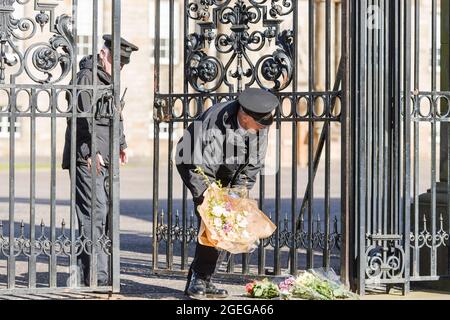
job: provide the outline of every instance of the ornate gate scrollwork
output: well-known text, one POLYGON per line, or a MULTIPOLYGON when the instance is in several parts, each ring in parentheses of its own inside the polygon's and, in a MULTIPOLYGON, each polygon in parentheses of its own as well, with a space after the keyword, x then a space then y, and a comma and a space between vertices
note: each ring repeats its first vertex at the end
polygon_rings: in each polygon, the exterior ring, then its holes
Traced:
POLYGON ((366 258, 367 264, 366 269, 367 283, 377 283, 382 280, 391 279, 400 279, 404 277, 405 261, 405 254, 402 243, 402 236, 398 235, 371 235, 366 238, 373 243, 366 248, 366 258))
POLYGON ((205 0, 198 3, 188 3, 188 19, 197 20, 198 32, 187 35, 187 46, 186 73, 190 85, 198 92, 209 93, 218 90, 224 83, 230 92, 238 92, 257 82, 260 87, 271 90, 280 91, 288 87, 292 80, 294 60, 294 38, 292 30, 280 30, 283 20, 279 18, 291 13, 293 6, 291 1, 272 0, 269 5, 267 0, 259 1, 249 1, 250 5, 240 0, 230 7, 230 0, 225 1, 205 0), (212 45, 219 54, 228 55, 223 63, 214 56, 208 55, 207 48, 212 45), (265 45, 271 45, 274 39, 275 49, 269 54, 264 55, 265 45), (260 54, 255 64, 249 52, 259 52, 260 54), (261 24, 263 30, 251 30, 261 24))
POLYGON ((12 67, 18 65, 17 71, 10 77, 14 79, 23 74, 24 70, 32 82, 44 84, 53 84, 59 82, 67 76, 72 67, 74 56, 73 51, 74 41, 70 28, 72 21, 68 15, 64 15, 54 18, 54 10, 59 4, 55 2, 42 4, 38 0, 34 0, 34 6, 38 12, 33 20, 31 17, 16 18, 14 14, 16 10, 14 4, 25 6, 32 0, 0 0, 0 50, 0 84, 4 84, 6 79, 6 73, 7 67, 12 67), (25 41, 34 38, 39 25, 41 32, 48 23, 51 31, 50 32, 54 34, 47 43, 34 43, 25 50, 21 50, 15 41, 25 41), (58 65, 60 68, 57 75, 53 74, 58 65), (11 53, 7 54, 7 47, 11 49, 11 53), (40 77, 35 74, 40 74, 40 77))

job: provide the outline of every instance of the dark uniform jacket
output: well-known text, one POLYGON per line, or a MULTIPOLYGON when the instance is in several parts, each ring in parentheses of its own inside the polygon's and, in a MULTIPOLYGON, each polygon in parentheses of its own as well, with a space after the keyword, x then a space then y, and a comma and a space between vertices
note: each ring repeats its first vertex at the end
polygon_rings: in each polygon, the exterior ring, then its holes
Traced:
POLYGON ((202 203, 202 195, 207 188, 207 184, 202 176, 195 172, 197 167, 201 167, 211 182, 219 180, 223 186, 252 188, 256 182, 257 176, 261 170, 267 149, 267 130, 260 131, 258 135, 251 135, 239 126, 237 116, 240 106, 239 102, 233 101, 214 105, 196 119, 185 131, 177 146, 176 155, 177 168, 183 181, 192 194, 195 203, 202 203), (233 155, 226 151, 235 150, 233 155), (257 150, 256 154, 249 151, 257 150))
MULTIPOLYGON (((113 105, 111 90, 99 90, 97 95, 98 99, 95 110, 95 133, 97 145, 97 153, 101 154, 107 166, 110 161, 110 127, 113 121, 106 115, 112 113, 113 105)), ((86 118, 77 118, 77 124, 76 159, 77 165, 82 165, 87 163, 87 159, 92 157, 91 147, 92 145, 92 127, 93 129, 92 117, 86 118)), ((80 63, 80 70, 77 76, 77 85, 92 85, 93 61, 93 56, 87 56, 82 59, 80 63)), ((72 119, 68 117, 65 138, 62 169, 70 169, 71 133, 72 119)), ((78 90, 78 113, 83 112, 91 112, 91 100, 92 90, 78 90)), ((112 79, 99 64, 98 66, 97 79, 98 85, 111 85, 112 79)), ((120 147, 122 151, 127 147, 123 130, 123 120, 121 116, 120 127, 120 147)), ((65 98, 71 103, 71 99, 69 95, 65 98)))

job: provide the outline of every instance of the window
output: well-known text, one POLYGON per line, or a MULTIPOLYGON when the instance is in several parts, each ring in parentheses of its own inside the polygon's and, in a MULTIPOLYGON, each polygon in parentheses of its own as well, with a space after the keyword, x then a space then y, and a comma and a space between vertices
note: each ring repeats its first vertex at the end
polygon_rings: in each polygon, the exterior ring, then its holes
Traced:
MULTIPOLYGON (((441 62, 441 49, 439 48, 437 48, 436 61, 436 68, 438 72, 440 70, 441 62)), ((431 69, 433 65, 433 51, 434 50, 430 49, 430 60, 429 65, 431 69)))
MULTIPOLYGON (((161 14, 160 25, 160 64, 169 64, 170 50, 170 2, 167 0, 162 0, 160 3, 160 10, 161 14)), ((177 64, 179 59, 179 44, 180 18, 179 14, 180 10, 178 1, 174 1, 174 12, 173 14, 174 30, 173 46, 174 50, 174 64, 177 64)), ((149 19, 149 35, 151 39, 150 46, 151 44, 150 56, 153 62, 154 57, 155 37, 155 27, 153 19, 149 19)), ((149 0, 149 17, 155 17, 155 1, 149 0)))
POLYGON ((93 0, 78 0, 77 17, 78 18, 77 25, 77 37, 78 59, 81 60, 85 56, 93 54, 93 51, 98 51, 102 47, 103 43, 102 37, 103 35, 103 0, 98 0, 98 15, 97 19, 98 27, 98 47, 96 50, 92 50, 93 32, 93 0))
MULTIPOLYGON (((179 123, 174 123, 173 128, 173 141, 177 142, 182 136, 184 131, 183 126, 179 123)), ((160 123, 160 133, 159 138, 162 140, 168 140, 169 136, 169 124, 167 123, 160 123)), ((149 128, 149 139, 153 139, 154 137, 154 123, 152 118, 149 128)))
MULTIPOLYGON (((440 73, 441 61, 441 28, 439 27, 441 23, 441 17, 440 10, 439 8, 436 14, 436 22, 437 26, 436 31, 436 46, 437 44, 436 53, 436 71, 440 73)), ((432 70, 433 52, 432 48, 431 47, 431 41, 429 42, 428 41, 424 43, 429 43, 430 43, 429 56, 429 70, 432 70)), ((432 33, 431 18, 430 16, 429 25, 429 39, 431 40, 432 38, 432 33)))
POLYGON ((86 56, 92 54, 92 49, 91 51, 92 43, 92 37, 90 34, 89 36, 85 35, 79 36, 78 34, 77 38, 78 50, 78 54, 82 56, 86 56))
MULTIPOLYGON (((10 127, 11 129, 10 122, 10 118, 5 116, 0 116, 0 138, 9 138, 10 136, 10 127)), ((16 121, 13 127, 14 127, 15 136, 16 138, 20 137, 20 133, 19 131, 20 127, 20 123, 16 118, 16 121)))

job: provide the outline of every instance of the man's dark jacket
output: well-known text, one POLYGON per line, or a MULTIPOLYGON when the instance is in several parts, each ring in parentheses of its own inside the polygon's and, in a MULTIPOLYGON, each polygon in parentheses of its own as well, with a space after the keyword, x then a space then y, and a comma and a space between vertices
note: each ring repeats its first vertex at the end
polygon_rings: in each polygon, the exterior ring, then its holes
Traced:
MULTIPOLYGON (((237 116, 240 106, 239 102, 233 101, 214 105, 196 119, 185 131, 177 146, 176 155, 177 168, 183 181, 192 194, 195 203, 201 203, 203 193, 208 187, 203 177, 195 172, 197 167, 201 167, 211 183, 219 179, 223 186, 252 188, 256 182, 257 176, 261 170, 267 149, 267 130, 263 130, 257 135, 251 135, 239 127, 237 116), (232 162, 224 150, 244 150, 245 156, 232 162), (201 149, 201 153, 207 155, 199 157, 194 155, 195 146, 201 149), (250 143, 253 150, 257 150, 257 154, 249 156, 249 147, 250 143), (211 161, 209 155, 217 156, 223 161, 211 161), (186 161, 185 151, 190 152, 190 161, 186 161), (222 140, 215 137, 221 134, 226 136, 222 140), (254 149, 255 144, 259 145, 258 149, 254 149), (201 127, 201 134, 197 131, 201 127)), ((235 155, 239 156, 239 151, 235 155)))
MULTIPOLYGON (((107 166, 110 162, 110 127, 112 122, 107 115, 112 113, 113 105, 111 90, 98 90, 98 99, 96 103, 95 131, 97 146, 97 153, 101 154, 107 166)), ((87 118, 77 118, 77 126, 76 159, 77 165, 82 165, 87 163, 87 159, 92 157, 91 147, 92 145, 92 117, 87 118)), ((80 70, 76 77, 77 85, 92 85, 93 63, 94 61, 92 56, 86 56, 80 62, 80 70)), ((72 119, 68 117, 65 138, 62 169, 70 169, 71 133, 72 119)), ((82 90, 78 89, 78 113, 83 112, 91 112, 91 100, 92 90, 82 90)), ((98 64, 97 81, 97 85, 111 85, 112 81, 111 76, 106 73, 100 64, 98 64)), ((123 127, 123 120, 121 116, 120 127, 120 149, 123 150, 127 148, 123 127)), ((69 95, 65 98, 71 103, 71 99, 69 95)))

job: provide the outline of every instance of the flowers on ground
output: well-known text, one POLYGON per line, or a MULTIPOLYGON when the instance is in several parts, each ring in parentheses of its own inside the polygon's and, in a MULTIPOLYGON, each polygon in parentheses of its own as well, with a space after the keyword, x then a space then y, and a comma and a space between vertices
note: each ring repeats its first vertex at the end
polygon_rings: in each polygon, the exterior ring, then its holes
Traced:
POLYGON ((270 299, 278 297, 280 293, 277 285, 267 279, 265 279, 261 281, 255 281, 246 285, 246 290, 247 292, 251 297, 265 299, 270 299))
POLYGON ((291 276, 278 284, 278 286, 274 283, 266 279, 260 282, 255 281, 246 285, 246 291, 249 296, 256 298, 261 298, 270 299, 278 297, 285 299, 323 300, 330 300, 356 298, 358 297, 347 289, 336 279, 337 277, 333 271, 324 272, 323 269, 306 271, 296 278, 291 276))

